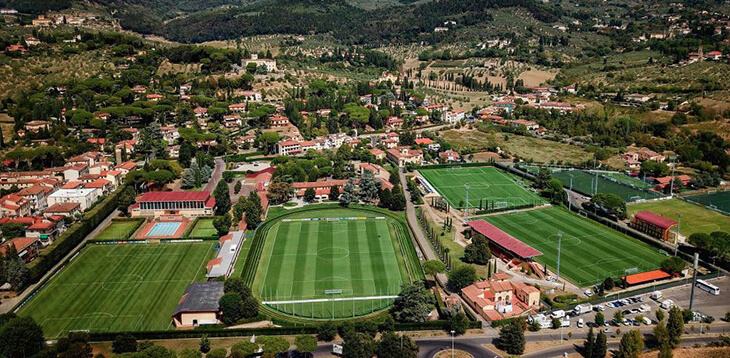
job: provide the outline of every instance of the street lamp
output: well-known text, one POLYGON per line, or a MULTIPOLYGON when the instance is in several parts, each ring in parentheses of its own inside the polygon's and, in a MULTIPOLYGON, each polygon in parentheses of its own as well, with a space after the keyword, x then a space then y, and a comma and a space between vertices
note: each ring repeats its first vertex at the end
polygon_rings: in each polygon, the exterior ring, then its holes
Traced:
POLYGON ((454 358, 454 338, 455 332, 456 331, 452 330, 449 332, 451 333, 452 341, 452 349, 451 347, 452 354, 452 358, 454 358))
POLYGON ((671 198, 674 194, 673 190, 674 182, 674 173, 676 165, 675 161, 677 157, 676 156, 672 156, 672 168, 670 184, 670 196, 671 198))

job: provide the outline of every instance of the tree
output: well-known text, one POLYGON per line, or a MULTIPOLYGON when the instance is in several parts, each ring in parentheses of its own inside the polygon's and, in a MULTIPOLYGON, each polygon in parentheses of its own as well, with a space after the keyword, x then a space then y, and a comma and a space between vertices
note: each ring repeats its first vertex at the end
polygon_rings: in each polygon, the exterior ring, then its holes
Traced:
POLYGON ((491 253, 488 242, 482 235, 476 235, 472 238, 472 242, 465 247, 463 260, 466 262, 471 263, 482 265, 486 265, 491 257, 491 253))
POLYGON ((380 192, 379 202, 379 206, 385 208, 390 208, 392 205, 392 191, 389 189, 385 189, 380 192))
POLYGON ((196 151, 195 147, 190 144, 190 142, 186 140, 181 143, 178 156, 178 162, 185 168, 190 167, 192 158, 194 158, 196 151))
POLYGON ((670 309, 669 313, 669 317, 667 323, 667 328, 669 335, 669 344, 673 349, 678 347, 681 341, 681 336, 684 330, 684 323, 681 310, 676 306, 675 306, 670 309))
POLYGON ((656 313, 655 313, 657 321, 661 322, 663 321, 665 317, 665 313, 663 310, 659 309, 657 309, 656 313))
POLYGON ((203 353, 206 353, 210 351, 210 343, 208 338, 207 335, 203 334, 199 342, 200 351, 203 353))
POLYGON ((0 326, 0 356, 8 358, 20 358, 29 357, 39 352, 44 345, 44 338, 42 328, 30 317, 15 317, 10 319, 0 326))
POLYGON ((242 187, 241 181, 237 181, 234 185, 234 193, 237 194, 241 191, 242 187))
POLYGON ((544 167, 540 167, 535 181, 535 185, 538 189, 542 189, 546 187, 552 176, 550 170, 544 167))
POLYGON ((685 269, 687 263, 681 258, 677 256, 673 256, 668 258, 661 262, 660 267, 665 271, 669 273, 678 273, 685 269))
POLYGON ((226 213, 230 210, 231 206, 231 200, 229 188, 226 182, 221 180, 217 184, 214 190, 213 195, 215 199, 215 211, 216 215, 222 215, 226 213))
POLYGON ((659 322, 657 326, 654 328, 653 332, 656 343, 659 348, 659 357, 671 358, 672 354, 672 350, 670 340, 669 333, 663 322, 659 322))
POLYGON ((304 200, 309 203, 313 202, 315 200, 316 194, 315 190, 312 188, 307 188, 304 193, 304 200))
POLYGON ((694 318, 694 314, 692 310, 688 308, 682 310, 682 313, 683 321, 685 324, 690 322, 694 318))
POLYGON ((357 332, 348 334, 344 339, 343 350, 343 358, 371 358, 376 354, 377 345, 373 338, 368 334, 357 332))
POLYGON ((621 310, 616 310, 614 313, 613 318, 616 322, 620 324, 624 320, 624 316, 621 310))
POLYGON ((261 200, 257 192, 252 191, 246 201, 245 205, 246 223, 249 229, 253 229, 259 225, 261 221, 261 217, 263 213, 263 209, 261 204, 261 200))
POLYGON ((226 213, 219 217, 218 217, 213 220, 213 225, 217 232, 218 236, 226 235, 229 231, 231 224, 232 220, 230 214, 226 213))
POLYGON ((643 336, 639 330, 631 330, 629 333, 624 335, 621 340, 619 346, 619 350, 617 356, 619 358, 638 358, 641 354, 643 352, 644 346, 643 336))
POLYGON ((350 205, 349 204, 358 202, 358 197, 356 189, 353 178, 350 178, 346 183, 343 188, 343 192, 339 199, 341 205, 346 207, 350 205))
POLYGON ((553 329, 559 329, 561 326, 561 320, 558 318, 553 318, 551 322, 551 325, 553 329))
POLYGON ((401 291, 398 296, 394 301, 391 311, 395 319, 402 322, 425 322, 428 318, 429 314, 433 308, 433 299, 430 293, 422 285, 415 283, 404 283, 401 287, 401 291))
POLYGON ((591 358, 593 355, 594 348, 595 342, 595 338, 593 330, 591 326, 584 342, 583 349, 583 356, 587 358, 591 358))
POLYGON ((276 336, 262 336, 257 339, 257 342, 262 345, 262 347, 265 353, 272 353, 275 355, 279 353, 285 352, 289 350, 290 346, 288 341, 282 337, 276 336))
POLYGON ((138 347, 137 346, 137 341, 135 337, 129 334, 125 334, 121 335, 118 335, 115 339, 112 344, 113 352, 118 354, 123 353, 132 352, 136 352, 138 347))
POLYGON ((230 292, 223 295, 219 300, 219 305, 221 313, 221 321, 227 325, 231 325, 239 321, 244 317, 243 311, 243 301, 241 297, 238 293, 230 292))
POLYGON ((437 274, 442 273, 445 271, 445 264, 441 261, 437 259, 432 259, 434 260, 429 260, 424 262, 422 265, 425 274, 430 276, 434 276, 434 279, 437 274))
POLYGON ((118 198, 117 204, 117 208, 124 216, 128 215, 128 210, 131 205, 135 203, 136 193, 135 189, 131 186, 126 186, 120 194, 118 198))
POLYGON ((448 285, 449 289, 453 292, 458 292, 463 288, 468 286, 474 283, 477 278, 475 268, 469 265, 460 265, 451 270, 448 276, 448 285))
POLYGON ((330 322, 326 322, 317 326, 317 338, 319 341, 323 341, 327 342, 332 341, 335 337, 337 333, 337 329, 334 324, 330 322))
POLYGON ((8 223, 0 225, 0 230, 2 233, 2 238, 6 240, 10 240, 14 238, 20 237, 24 237, 25 229, 26 229, 26 225, 19 223, 14 223, 10 222, 12 223, 8 223))
POLYGON ((335 185, 333 185, 330 189, 330 191, 328 195, 328 199, 331 201, 337 201, 339 198, 340 194, 339 187, 335 185))
POLYGON ((363 174, 358 184, 358 189, 359 199, 364 202, 369 203, 373 201, 378 197, 381 187, 380 181, 376 180, 371 172, 366 170, 363 174))
POLYGON ((393 211, 403 211, 406 206, 406 199, 403 192, 399 187, 395 187, 392 192, 391 201, 389 209, 393 211))
POLYGON ((295 344, 298 352, 305 353, 313 353, 317 348, 317 338, 311 335, 298 335, 295 339, 295 344))
POLYGON ((235 344, 231 347, 231 358, 246 358, 252 355, 258 351, 259 345, 248 340, 244 340, 235 344))
POLYGON ((447 331, 454 331, 455 335, 461 335, 467 332, 469 323, 468 319, 463 312, 458 312, 458 313, 448 318, 447 323, 445 327, 447 331))
POLYGON ((499 335, 497 346, 500 349, 505 351, 510 354, 517 355, 523 354, 526 342, 524 333, 525 329, 525 322, 519 319, 518 320, 514 320, 502 328, 499 335))
POLYGON ((596 341, 594 345, 592 358, 605 358, 607 353, 607 336, 603 331, 599 331, 596 337, 596 341))
POLYGON ((605 317, 603 313, 601 312, 597 312, 594 319, 594 323, 598 326, 603 326, 605 323, 605 317))
POLYGON ((414 358, 418 356, 419 349, 415 342, 409 337, 404 335, 400 335, 393 332, 385 332, 382 336, 379 343, 377 353, 378 358, 414 358))
MULTIPOLYGON (((90 358, 92 355, 92 348, 88 342, 88 333, 84 332, 70 332, 67 338, 59 339, 56 349, 59 358, 90 358)), ((40 355, 44 356, 44 351, 42 351, 40 355)))
POLYGON ((611 193, 600 193, 595 195, 591 198, 591 202, 618 213, 620 218, 626 218, 626 202, 619 196, 615 194, 611 193))
POLYGON ((227 350, 224 348, 216 348, 212 350, 211 350, 206 354, 206 358, 226 358, 228 354, 227 350))
POLYGON ((562 182, 557 179, 550 179, 545 190, 550 198, 551 204, 559 205, 564 203, 567 199, 567 193, 564 191, 562 182))
POLYGON ((269 185, 268 190, 269 194, 269 198, 272 204, 281 204, 289 201, 293 194, 293 189, 290 183, 283 181, 277 177, 272 180, 269 185))
POLYGON ((250 296, 252 293, 250 288, 246 284, 242 277, 233 277, 225 280, 224 285, 224 293, 237 293, 243 298, 250 296))

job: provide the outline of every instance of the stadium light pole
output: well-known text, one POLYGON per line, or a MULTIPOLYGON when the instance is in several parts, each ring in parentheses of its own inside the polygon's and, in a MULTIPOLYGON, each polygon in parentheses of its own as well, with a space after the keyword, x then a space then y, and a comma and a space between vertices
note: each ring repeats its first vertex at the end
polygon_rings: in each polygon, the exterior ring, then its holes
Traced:
POLYGON ((672 168, 670 184, 670 197, 674 196, 673 195, 674 177, 675 168, 676 166, 675 161, 677 157, 676 156, 672 156, 672 168))
POLYGON ((677 212, 678 221, 677 226, 677 232, 675 238, 674 256, 677 256, 677 252, 678 248, 680 231, 681 218, 682 214, 681 212, 677 212))
POLYGON ((561 242, 563 233, 560 230, 558 233, 559 242, 558 240, 558 246, 557 265, 557 273, 556 271, 557 280, 561 279, 560 278, 560 262, 561 246, 561 242))
POLYGON ((451 335, 452 346, 451 348, 452 358, 454 358, 454 337, 455 331, 453 330, 450 331, 451 335))
POLYGON ((464 186, 466 190, 466 194, 465 211, 465 221, 468 221, 468 213, 469 195, 468 197, 470 187, 469 184, 465 184, 464 186))
MULTIPOLYGON (((570 189, 571 195, 569 196, 572 196, 573 190, 572 192, 573 180, 573 175, 571 174, 569 174, 570 178, 570 189)), ((569 206, 569 211, 572 211, 572 202, 570 197, 568 198, 569 206)))

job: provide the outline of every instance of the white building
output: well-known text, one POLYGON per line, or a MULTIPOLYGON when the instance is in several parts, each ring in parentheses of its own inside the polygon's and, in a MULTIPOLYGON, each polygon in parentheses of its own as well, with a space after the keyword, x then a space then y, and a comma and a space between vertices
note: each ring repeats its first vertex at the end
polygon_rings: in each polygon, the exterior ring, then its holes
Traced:
POLYGON ((47 197, 47 203, 49 207, 55 204, 78 203, 81 211, 85 211, 95 203, 101 193, 101 190, 95 189, 60 189, 47 197))
POLYGON ((262 65, 266 66, 268 72, 277 72, 277 67, 276 60, 270 59, 259 59, 257 54, 252 54, 250 59, 246 59, 242 60, 242 64, 244 68, 250 63, 255 63, 257 67, 262 65))

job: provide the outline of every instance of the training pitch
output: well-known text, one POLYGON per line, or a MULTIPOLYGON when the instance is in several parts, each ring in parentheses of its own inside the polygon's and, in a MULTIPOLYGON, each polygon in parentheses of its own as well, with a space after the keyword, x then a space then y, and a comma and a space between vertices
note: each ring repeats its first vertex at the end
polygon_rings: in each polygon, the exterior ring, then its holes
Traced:
POLYGON ((271 226, 266 237, 254 284, 254 290, 265 304, 271 308, 291 315, 321 319, 344 318, 369 314, 388 307, 399 292, 402 283, 410 280, 404 256, 411 257, 410 249, 402 239, 408 240, 407 233, 394 219, 381 216, 374 212, 345 209, 308 211, 280 220, 271 226))
POLYGON ((560 275, 581 287, 591 285, 602 281, 608 276, 616 278, 625 274, 625 270, 635 268, 640 272, 657 269, 666 256, 658 249, 561 208, 554 207, 486 217, 484 219, 518 239, 544 253, 534 259, 546 265, 555 273, 557 265, 558 233, 562 231, 560 275))
POLYGON ((217 231, 213 225, 214 217, 201 217, 196 220, 195 225, 192 229, 188 237, 195 238, 205 238, 215 236, 217 236, 217 231))
POLYGON ((539 204, 543 201, 534 193, 528 190, 520 184, 511 176, 493 167, 470 167, 460 168, 427 169, 418 170, 419 172, 435 189, 443 197, 455 208, 463 208, 466 197, 466 190, 465 185, 469 184, 469 208, 478 208, 481 199, 487 199, 498 207, 520 206, 530 204, 539 204))
POLYGON ((144 221, 144 219, 138 219, 134 220, 130 219, 131 220, 112 220, 110 224, 94 238, 94 240, 101 241, 112 241, 119 240, 121 241, 129 239, 134 232, 144 221))
POLYGON ((597 174, 579 170, 559 170, 552 173, 552 176, 562 182, 565 188, 571 188, 571 175, 572 177, 572 189, 585 195, 591 196, 595 193, 609 193, 617 195, 627 202, 643 199, 650 199, 664 196, 659 193, 647 190, 647 186, 639 180, 633 179, 627 176, 621 177, 599 173, 597 174), (598 182, 597 192, 594 187, 596 178, 598 182))
POLYGON ((680 232, 683 236, 688 237, 692 234, 697 233, 709 233, 722 230, 728 231, 730 227, 730 217, 709 209, 677 199, 656 201, 627 205, 628 215, 634 215, 636 212, 646 210, 673 220, 677 222, 677 213, 681 213, 680 228, 680 232))
POLYGON ((718 210, 730 215, 730 191, 723 191, 690 196, 684 198, 689 201, 694 202, 712 209, 718 210))
POLYGON ((20 311, 19 315, 33 317, 43 328, 46 337, 55 338, 67 335, 69 331, 84 330, 95 332, 110 332, 164 330, 171 328, 171 316, 187 285, 194 281, 205 279, 205 263, 214 256, 213 242, 152 244, 89 245, 64 268, 53 277, 20 311))

